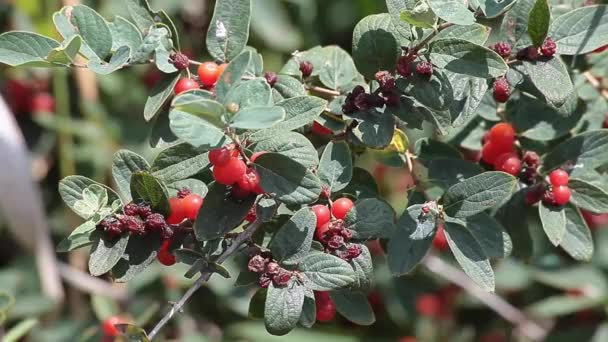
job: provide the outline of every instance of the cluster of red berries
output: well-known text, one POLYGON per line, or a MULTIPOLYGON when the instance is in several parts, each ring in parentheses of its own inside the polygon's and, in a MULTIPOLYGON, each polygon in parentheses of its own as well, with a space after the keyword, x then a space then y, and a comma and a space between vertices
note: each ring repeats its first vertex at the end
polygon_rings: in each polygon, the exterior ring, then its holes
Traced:
POLYGON ((518 175, 522 166, 521 160, 517 154, 514 147, 515 139, 515 130, 509 123, 499 123, 492 127, 486 137, 482 150, 482 160, 488 164, 493 165, 495 170, 505 172, 514 175, 518 175))
POLYGON ((566 171, 561 169, 553 170, 549 175, 549 183, 550 185, 545 191, 542 199, 543 203, 551 205, 562 206, 568 203, 571 196, 571 192, 568 186, 569 179, 569 175, 566 171))
POLYGON ((350 114, 359 111, 365 111, 372 108, 381 108, 385 105, 390 106, 394 106, 398 104, 399 98, 398 94, 393 90, 383 90, 386 89, 390 89, 391 85, 394 90, 395 84, 395 79, 390 73, 381 71, 376 74, 378 80, 382 80, 381 84, 385 85, 384 89, 381 85, 378 91, 371 93, 367 93, 363 87, 359 85, 353 88, 346 96, 345 102, 342 106, 342 110, 344 114, 350 114))
POLYGON ((115 238, 126 232, 138 235, 144 235, 150 232, 158 232, 164 238, 170 238, 173 234, 173 229, 167 223, 164 216, 158 213, 153 213, 149 205, 145 203, 135 204, 137 203, 129 203, 123 207, 123 214, 117 214, 106 217, 97 225, 97 229, 104 231, 109 238, 115 238))
POLYGON ((316 239, 322 243, 325 248, 325 252, 336 256, 344 260, 349 261, 358 257, 362 251, 361 245, 349 242, 352 238, 352 232, 344 226, 343 220, 346 216, 348 212, 355 205, 349 198, 340 198, 332 203, 331 210, 325 205, 319 204, 311 207, 316 217, 316 228, 315 235, 316 239), (334 219, 330 218, 333 214, 334 219))
MULTIPOLYGON (((191 78, 182 78, 174 85, 174 92, 176 95, 189 90, 200 89, 200 83, 206 89, 212 90, 228 64, 226 63, 219 65, 214 62, 205 62, 200 64, 197 71, 198 81, 191 78)), ((175 54, 172 60, 177 69, 182 70, 187 69, 190 62, 187 56, 180 54, 175 54)))
POLYGON ((540 165, 540 156, 536 152, 532 151, 525 151, 522 158, 522 170, 520 174, 520 179, 525 183, 530 185, 535 184, 538 178, 538 169, 540 165))
MULTIPOLYGON (((237 198, 243 198, 248 196, 253 193, 258 194, 264 193, 260 186, 260 177, 258 172, 254 168, 250 167, 241 159, 238 149, 233 146, 229 146, 209 151, 209 160, 213 167, 213 176, 216 182, 223 185, 232 186, 232 194, 237 198)), ((264 152, 253 153, 250 159, 251 164, 261 155, 265 153, 264 152)))
POLYGON ((258 283, 261 288, 266 288, 270 285, 271 281, 275 287, 282 287, 287 286, 295 272, 284 269, 276 262, 268 252, 264 252, 250 256, 248 264, 248 270, 255 273, 259 274, 259 278, 258 283))
POLYGON ((336 306, 330 297, 329 292, 319 291, 315 291, 314 294, 315 298, 316 312, 316 320, 319 322, 328 322, 332 321, 335 317, 336 313, 336 306))
POLYGON ((493 83, 493 96, 495 100, 496 101, 500 103, 504 103, 508 101, 509 97, 510 99, 511 91, 510 86, 508 82, 505 78, 498 78, 500 79, 496 79, 493 83))
POLYGON ((429 61, 424 61, 414 62, 418 56, 416 53, 408 53, 405 50, 406 54, 401 56, 397 61, 396 68, 397 73, 403 77, 407 78, 413 75, 414 69, 417 74, 427 77, 430 77, 433 72, 433 64, 429 61))
POLYGON ((47 90, 46 81, 40 81, 34 84, 15 79, 9 79, 5 85, 4 91, 7 102, 13 113, 18 114, 32 113, 36 114, 43 113, 51 113, 55 112, 55 99, 47 90))

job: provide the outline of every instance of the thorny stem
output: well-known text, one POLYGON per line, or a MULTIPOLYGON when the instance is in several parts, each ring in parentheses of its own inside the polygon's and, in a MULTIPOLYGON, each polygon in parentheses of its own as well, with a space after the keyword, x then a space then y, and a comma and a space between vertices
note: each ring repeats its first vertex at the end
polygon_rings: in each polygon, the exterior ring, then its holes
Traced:
MULTIPOLYGON (((181 312, 182 308, 193 294, 202 287, 204 283, 208 281, 212 274, 213 273, 208 271, 206 272, 201 272, 201 276, 196 281, 187 291, 177 303, 173 304, 173 306, 148 334, 150 342, 159 332, 173 317, 176 313, 181 312)), ((221 254, 215 262, 219 265, 234 254, 239 248, 243 244, 250 240, 252 236, 262 223, 262 221, 256 220, 251 224, 233 240, 231 245, 221 254)))

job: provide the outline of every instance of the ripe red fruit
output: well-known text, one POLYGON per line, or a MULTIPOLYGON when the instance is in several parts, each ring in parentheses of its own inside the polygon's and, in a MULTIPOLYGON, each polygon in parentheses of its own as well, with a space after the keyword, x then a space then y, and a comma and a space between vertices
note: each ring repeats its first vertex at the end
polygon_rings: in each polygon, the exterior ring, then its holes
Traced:
POLYGON ((278 81, 278 77, 276 73, 274 72, 266 72, 264 75, 265 80, 266 80, 270 87, 273 87, 276 83, 278 81))
POLYGON ((196 194, 192 193, 181 199, 181 207, 183 215, 190 220, 193 221, 196 219, 199 210, 203 203, 203 198, 196 194))
POLYGON ((322 136, 327 135, 329 135, 333 133, 330 129, 327 128, 315 121, 313 124, 312 128, 312 132, 315 134, 322 136))
POLYGON ((568 203, 570 199, 571 195, 571 192, 568 186, 558 186, 557 187, 553 187, 552 192, 553 192, 554 204, 560 206, 562 206, 568 203))
POLYGON ((541 47, 540 46, 540 50, 543 56, 548 57, 552 57, 556 52, 556 47, 557 49, 556 43, 554 40, 550 38, 546 38, 541 47))
POLYGON ((511 45, 507 42, 503 41, 496 43, 493 48, 500 56, 504 58, 508 58, 510 56, 512 49, 511 45))
POLYGON ((421 75, 426 76, 431 76, 433 72, 433 66, 431 62, 425 61, 426 62, 421 62, 416 65, 416 72, 421 75))
POLYGON ((495 166, 495 170, 505 172, 515 176, 520 173, 521 167, 521 161, 517 155, 513 153, 509 152, 510 153, 505 153, 500 156, 496 159, 495 166))
POLYGON ((189 90, 198 89, 200 88, 198 83, 194 80, 189 78, 181 78, 176 84, 174 88, 174 93, 177 95, 189 90))
POLYGON ((168 218, 167 219, 167 223, 172 224, 178 224, 182 222, 186 217, 186 215, 183 209, 182 201, 183 200, 177 197, 170 197, 169 200, 170 210, 170 214, 168 218))
POLYGON ((438 316, 440 314, 442 305, 441 300, 439 296, 434 294, 421 294, 416 299, 416 310, 420 315, 433 318, 438 316))
POLYGON ((502 78, 495 80, 493 84, 493 94, 494 98, 497 102, 502 103, 507 102, 510 96, 510 87, 506 79, 502 78))
POLYGON ((244 190, 250 192, 254 192, 259 187, 260 181, 260 177, 257 171, 252 168, 248 168, 244 174, 240 178, 237 182, 238 186, 244 190))
POLYGON ((330 297, 328 292, 323 292, 315 291, 316 317, 317 322, 327 322, 331 321, 335 318, 336 312, 336 307, 330 297))
POLYGON ((206 87, 211 87, 215 85, 220 76, 222 71, 216 63, 212 62, 205 62, 198 66, 197 73, 199 77, 200 82, 206 87))
POLYGON ((312 74, 314 67, 312 63, 308 61, 302 61, 299 66, 299 68, 304 78, 308 77, 312 74))
POLYGON ((331 212, 336 219, 344 219, 349 211, 354 205, 354 203, 350 199, 343 197, 344 198, 340 198, 333 202, 331 208, 331 212))
POLYGON ((509 148, 513 145, 515 141, 515 137, 516 133, 512 125, 508 123, 498 123, 491 128, 489 132, 488 139, 492 142, 501 145, 505 145, 509 147, 509 148))
POLYGON ((231 159, 232 155, 231 151, 227 148, 225 147, 221 147, 223 148, 214 149, 210 151, 208 157, 211 164, 215 166, 222 166, 228 163, 229 160, 231 159))
POLYGON ((330 221, 331 215, 329 208, 325 205, 318 204, 311 207, 316 217, 316 225, 317 229, 319 229, 330 221))
POLYGON ((593 229, 608 224, 608 213, 599 214, 595 214, 581 209, 581 213, 588 226, 593 229))
POLYGON ((172 55, 171 60, 174 66, 179 70, 183 70, 187 69, 190 63, 190 59, 189 58, 186 54, 180 53, 179 52, 172 55))
POLYGON ((169 247, 170 249, 170 240, 165 240, 162 245, 157 255, 157 258, 160 263, 166 266, 170 266, 176 263, 176 259, 174 255, 170 253, 169 247))
POLYGON ((435 249, 439 251, 445 251, 449 247, 446 236, 445 237, 444 228, 440 226, 437 231, 432 243, 435 249))
POLYGON ((224 165, 219 166, 214 166, 213 171, 213 175, 216 181, 221 184, 226 185, 232 185, 238 181, 247 172, 247 168, 244 162, 237 158, 233 157, 224 165))
POLYGON ((323 241, 325 234, 330 228, 330 223, 328 222, 321 226, 316 228, 315 233, 315 237, 316 237, 318 241, 323 241))
POLYGON ((55 101, 54 97, 50 94, 46 92, 40 92, 35 95, 32 99, 31 108, 32 112, 37 113, 51 113, 55 112, 55 101))
POLYGON ((509 152, 513 151, 513 145, 503 145, 496 143, 492 141, 488 141, 488 142, 484 144, 481 153, 481 157, 483 161, 489 164, 494 165, 498 157, 503 154, 509 152))
POLYGON ((111 316, 103 321, 102 325, 102 329, 105 336, 110 337, 115 337, 119 335, 120 333, 118 329, 115 325, 124 323, 124 322, 120 317, 116 316, 111 316))
POLYGON ((253 164, 257 158, 266 153, 268 152, 265 151, 259 151, 261 152, 257 152, 253 153, 251 157, 250 156, 250 160, 253 164))
POLYGON ((553 171, 552 171, 549 176, 549 180, 552 186, 556 187, 559 186, 564 186, 568 185, 569 180, 569 176, 567 172, 561 169, 557 169, 553 171))

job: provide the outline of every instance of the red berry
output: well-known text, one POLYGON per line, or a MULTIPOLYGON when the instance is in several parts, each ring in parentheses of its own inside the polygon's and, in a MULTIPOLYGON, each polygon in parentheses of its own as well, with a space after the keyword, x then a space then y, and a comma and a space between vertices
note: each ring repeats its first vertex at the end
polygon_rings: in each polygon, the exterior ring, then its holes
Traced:
POLYGON ((171 60, 174 66, 179 70, 183 70, 187 69, 190 63, 189 57, 185 54, 181 53, 177 52, 179 53, 176 53, 171 56, 171 60))
POLYGON ((219 78, 222 71, 216 63, 212 62, 206 62, 199 65, 197 73, 199 77, 200 82, 206 87, 210 87, 214 86, 219 78))
POLYGON ((313 124, 312 128, 312 132, 315 134, 320 135, 320 136, 329 135, 333 133, 334 132, 327 128, 315 121, 313 124))
POLYGON ((331 321, 335 318, 336 312, 336 307, 330 297, 328 292, 315 291, 316 317, 317 322, 327 322, 331 321))
POLYGON ((169 200, 170 210, 170 214, 168 218, 167 219, 167 223, 172 224, 178 224, 180 223, 186 218, 185 213, 183 208, 182 199, 175 197, 170 197, 169 200))
POLYGON ((174 93, 177 95, 189 90, 198 89, 200 88, 198 83, 194 80, 189 78, 181 78, 176 84, 174 88, 174 93))
POLYGON ((549 176, 549 180, 552 186, 556 187, 559 186, 564 186, 568 185, 569 180, 569 176, 567 172, 561 169, 557 169, 553 171, 552 171, 549 176))
POLYGON ((216 181, 221 184, 226 185, 232 185, 241 179, 241 177, 247 172, 247 168, 244 162, 236 157, 232 157, 225 165, 218 166, 214 166, 213 171, 213 175, 216 181))
POLYGON ((259 151, 261 152, 257 152, 253 153, 251 157, 250 156, 250 160, 253 164, 257 158, 266 153, 268 152, 265 151, 259 151))
POLYGON ((556 43, 554 40, 550 38, 546 38, 541 47, 540 46, 540 50, 543 56, 548 57, 552 57, 556 52, 556 47, 557 49, 556 43))
POLYGON ((541 184, 527 188, 525 195, 525 203, 528 205, 532 205, 538 202, 543 198, 544 190, 544 186, 541 184))
POLYGON ((340 198, 333 202, 331 208, 331 212, 336 219, 344 219, 351 208, 353 208, 354 204, 350 199, 343 197, 344 198, 340 198))
POLYGON ((518 156, 514 153, 508 152, 510 153, 505 153, 500 156, 496 159, 495 166, 495 170, 504 172, 515 176, 518 175, 521 169, 521 161, 518 156))
POLYGON ((514 129, 512 125, 508 123, 499 123, 490 128, 488 139, 493 143, 501 145, 505 145, 509 147, 504 150, 509 150, 514 143, 516 134, 514 129))
POLYGON ((571 195, 571 192, 568 186, 557 186, 557 187, 553 187, 552 191, 555 205, 560 206, 562 206, 568 203, 570 199, 571 195))
POLYGON ((492 141, 488 141, 488 142, 484 144, 481 153, 481 157, 483 161, 491 165, 495 164, 497 158, 504 153, 513 151, 512 145, 503 145, 496 143, 492 141))
POLYGON ((444 229, 441 225, 439 227, 432 242, 434 248, 438 250, 439 251, 445 251, 449 247, 446 236, 445 237, 444 229))
POLYGON ((441 300, 439 296, 434 294, 421 294, 416 299, 416 309, 419 314, 423 316, 430 317, 437 317, 441 311, 441 307, 442 305, 441 300))
POLYGON ((319 204, 317 205, 312 206, 312 209, 316 217, 316 225, 317 229, 319 229, 330 221, 331 215, 330 211, 328 207, 324 205, 319 204))
POLYGON ((493 94, 494 98, 497 102, 502 103, 507 102, 510 96, 510 87, 506 79, 502 78, 495 80, 493 84, 493 94))
POLYGON ((6 99, 14 114, 29 113, 32 105, 33 90, 31 86, 23 81, 16 79, 9 79, 6 85, 6 99))
POLYGON ((608 224, 608 213, 599 214, 595 214, 581 209, 581 213, 588 226, 593 229, 608 224))
POLYGON ((330 222, 327 222, 327 223, 320 227, 317 227, 315 231, 315 236, 319 241, 323 241, 325 237, 326 232, 330 230, 330 222))
POLYGON ((181 202, 182 210, 184 216, 193 222, 196 218, 199 210, 203 203, 203 198, 196 194, 192 193, 183 198, 181 202))
POLYGON ((512 50, 511 45, 507 42, 502 41, 504 42, 499 42, 495 44, 493 48, 500 56, 504 58, 508 58, 510 55, 512 50))
POLYGON ((255 221, 257 217, 256 211, 256 207, 254 204, 249 210, 246 217, 245 216, 245 220, 249 222, 253 222, 255 221))
POLYGON ((300 64, 299 68, 304 78, 309 77, 312 73, 314 68, 312 63, 308 61, 302 61, 300 64))
POLYGON ((232 185, 231 192, 231 196, 235 199, 244 199, 250 197, 252 193, 251 192, 240 187, 237 182, 237 184, 232 185))
POLYGON ((278 77, 276 73, 274 72, 267 72, 263 75, 270 87, 273 87, 276 83, 278 81, 278 77))
POLYGON ((431 76, 433 72, 433 66, 431 62, 425 61, 426 62, 421 62, 416 65, 416 72, 421 75, 426 76, 431 76))
POLYGON ((115 325, 124 323, 124 322, 120 317, 116 316, 111 316, 103 321, 102 325, 102 329, 105 336, 110 337, 115 337, 117 336, 121 333, 115 325))
POLYGON ((396 65, 397 73, 401 75, 403 77, 408 77, 412 75, 412 71, 413 71, 411 66, 412 58, 409 56, 401 56, 398 60, 396 65))
POLYGON ((379 86, 383 92, 390 92, 394 90, 396 86, 396 81, 393 75, 389 72, 385 70, 383 71, 379 71, 375 74, 375 78, 379 85, 379 86))
POLYGON ((211 164, 215 166, 222 166, 228 163, 230 160, 232 156, 232 152, 227 148, 225 147, 221 147, 223 148, 214 149, 210 151, 208 157, 211 164))
POLYGON ((46 92, 41 92, 33 96, 31 107, 32 112, 37 113, 53 113, 55 110, 55 102, 54 97, 50 94, 46 92))
POLYGON ((176 259, 174 255, 170 252, 169 247, 170 249, 170 240, 165 240, 162 245, 157 255, 157 258, 160 263, 166 266, 170 266, 176 263, 176 259))
POLYGON ((254 192, 258 187, 260 183, 260 177, 257 171, 252 168, 248 168, 247 170, 237 182, 238 186, 244 190, 250 192, 254 192))

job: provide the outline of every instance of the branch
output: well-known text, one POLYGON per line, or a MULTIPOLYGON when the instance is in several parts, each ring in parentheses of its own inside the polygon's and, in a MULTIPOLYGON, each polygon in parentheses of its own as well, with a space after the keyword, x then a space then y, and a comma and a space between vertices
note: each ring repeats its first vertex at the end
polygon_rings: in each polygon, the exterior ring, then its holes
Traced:
MULTIPOLYGON (((158 333, 172 318, 177 312, 181 312, 182 308, 188 300, 197 290, 201 288, 204 283, 208 281, 212 274, 212 272, 202 272, 200 277, 196 281, 187 291, 177 303, 173 304, 171 309, 156 325, 148 334, 150 342, 158 333)), ((262 221, 256 220, 250 225, 232 241, 232 243, 218 258, 215 262, 219 264, 223 263, 227 259, 235 253, 243 243, 249 240, 262 223, 262 221)))
POLYGON ((440 25, 439 25, 435 31, 430 34, 426 38, 416 45, 410 50, 415 53, 416 53, 421 49, 425 47, 429 42, 431 40, 440 32, 445 29, 454 25, 451 23, 444 23, 440 25))
POLYGON ((605 99, 608 99, 608 89, 602 89, 601 82, 594 76, 588 71, 587 71, 583 73, 584 76, 590 84, 598 90, 605 99))
POLYGON ((521 311, 509 303, 504 299, 494 293, 488 292, 478 286, 463 272, 447 263, 437 256, 430 254, 421 262, 427 269, 436 274, 461 287, 468 293, 476 298, 512 324, 516 326, 521 334, 534 341, 542 341, 548 333, 548 330, 529 318, 521 311))

